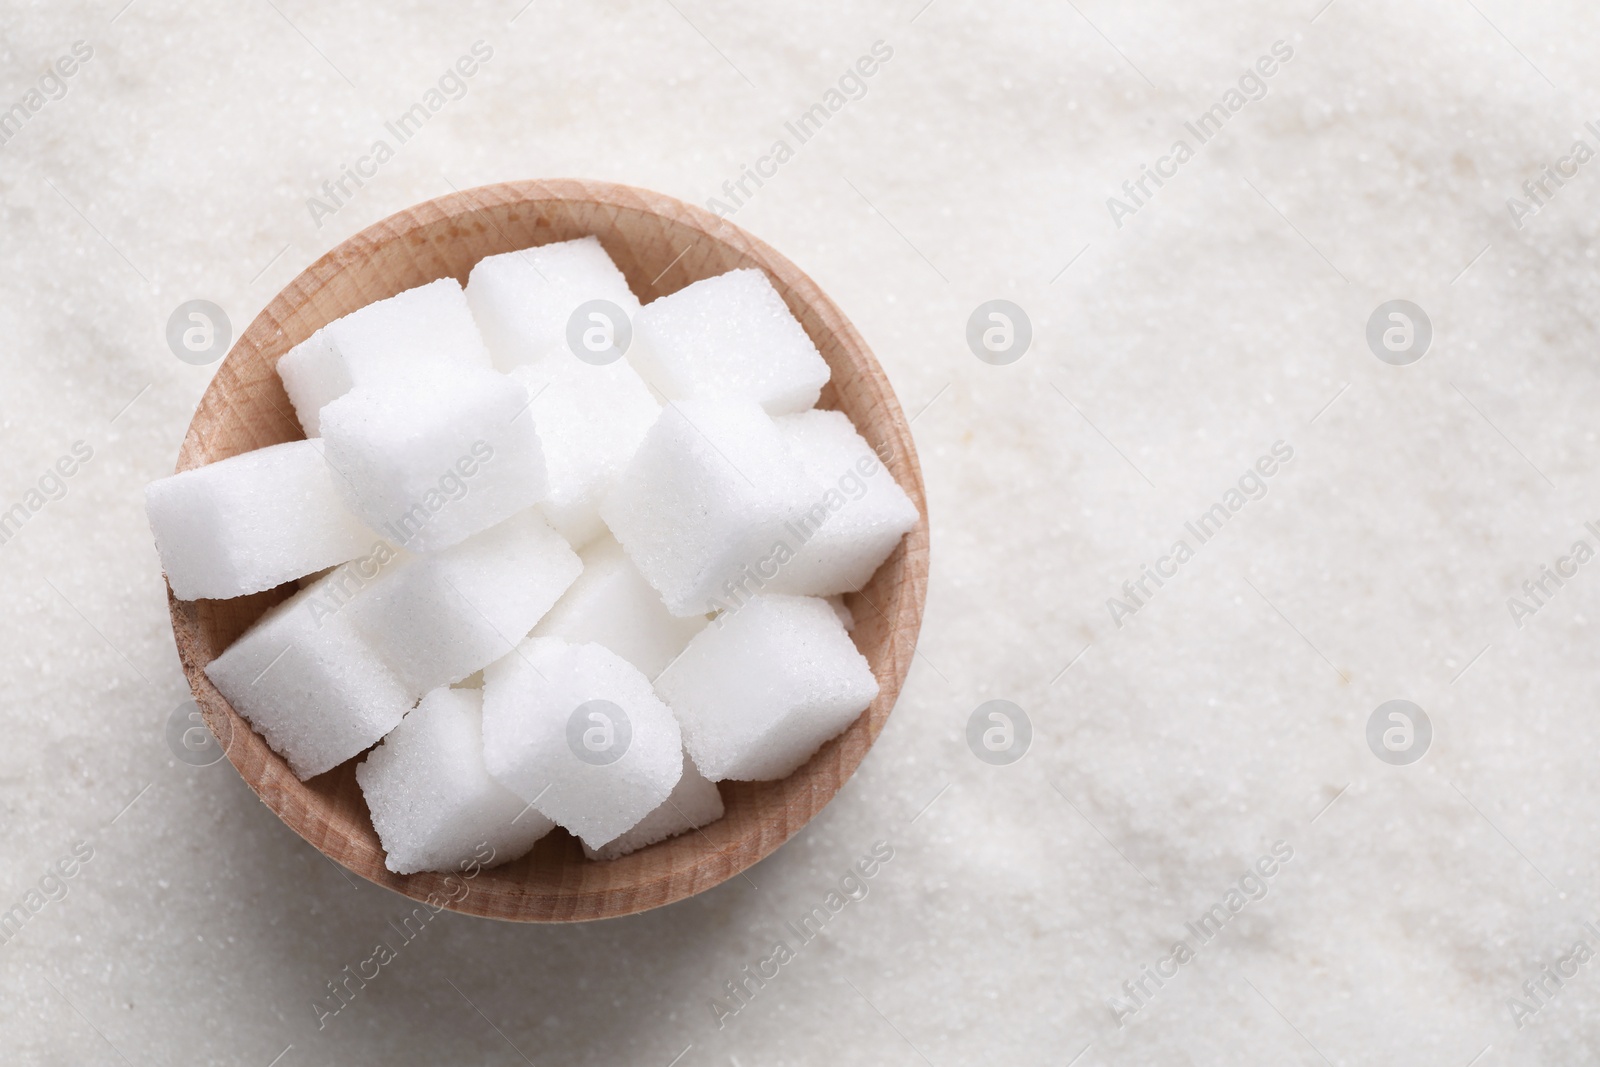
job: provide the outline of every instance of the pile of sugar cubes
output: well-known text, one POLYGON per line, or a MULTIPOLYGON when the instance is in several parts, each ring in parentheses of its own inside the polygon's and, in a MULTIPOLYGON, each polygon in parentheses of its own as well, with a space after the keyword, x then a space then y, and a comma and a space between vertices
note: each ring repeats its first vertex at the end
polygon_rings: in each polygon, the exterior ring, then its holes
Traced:
POLYGON ((704 280, 642 306, 595 237, 483 258, 463 286, 448 277, 369 305, 327 325, 283 356, 276 367, 306 436, 161 479, 147 489, 147 511, 172 593, 181 600, 240 597, 299 580, 299 586, 205 668, 214 686, 303 780, 367 753, 355 772, 392 871, 450 870, 488 843, 498 863, 518 858, 557 825, 579 838, 590 858, 607 861, 722 817, 717 781, 782 779, 857 718, 879 691, 839 595, 862 587, 918 519, 916 508, 845 414, 814 408, 830 369, 763 272, 744 268, 704 280))

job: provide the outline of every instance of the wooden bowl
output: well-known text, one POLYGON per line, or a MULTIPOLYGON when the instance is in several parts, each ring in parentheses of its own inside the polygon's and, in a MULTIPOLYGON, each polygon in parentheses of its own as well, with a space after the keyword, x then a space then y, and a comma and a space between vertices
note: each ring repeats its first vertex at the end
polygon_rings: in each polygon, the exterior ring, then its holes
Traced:
POLYGON ((479 872, 462 896, 460 875, 390 873, 354 774, 358 758, 302 783, 213 687, 203 669, 267 609, 294 592, 294 582, 262 594, 227 600, 184 602, 168 596, 182 666, 207 723, 246 782, 287 825, 347 870, 415 899, 446 903, 456 911, 505 920, 539 922, 581 921, 628 914, 670 903, 717 885, 770 854, 816 815, 854 771, 886 722, 911 664, 927 591, 928 533, 923 485, 909 427, 881 368, 855 329, 813 281, 780 254, 729 222, 665 195, 611 183, 560 180, 504 183, 455 193, 397 213, 340 244, 294 280, 260 313, 231 349, 200 403, 178 457, 178 471, 304 436, 274 368, 279 357, 326 323, 372 302, 448 275, 464 283, 472 266, 484 256, 594 234, 645 302, 697 280, 746 266, 764 269, 833 371, 819 405, 845 411, 917 505, 922 519, 860 593, 846 597, 857 623, 853 638, 875 673, 881 692, 861 718, 782 782, 721 782, 727 815, 718 822, 609 862, 588 861, 575 838, 558 828, 517 862, 479 872))

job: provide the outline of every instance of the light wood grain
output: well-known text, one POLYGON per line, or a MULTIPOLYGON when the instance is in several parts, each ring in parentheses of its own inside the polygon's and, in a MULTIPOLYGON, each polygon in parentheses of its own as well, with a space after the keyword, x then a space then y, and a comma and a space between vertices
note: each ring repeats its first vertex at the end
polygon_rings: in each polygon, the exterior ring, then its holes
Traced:
MULTIPOLYGON (((854 639, 878 678, 881 693, 859 720, 784 781, 720 784, 728 814, 712 825, 606 863, 587 861, 576 840, 558 828, 522 860, 478 873, 465 897, 449 905, 456 911, 513 921, 564 922, 619 916, 667 904, 717 885, 767 856, 815 816, 851 775, 883 728, 909 669, 924 607, 928 570, 928 532, 922 479, 908 425, 885 375, 858 333, 814 282, 779 253, 724 219, 660 194, 607 182, 557 180, 505 183, 456 193, 400 212, 343 242, 289 284, 239 337, 202 399, 179 454, 178 471, 303 436, 274 368, 278 357, 327 322, 377 300, 448 275, 464 283, 472 266, 484 256, 593 234, 599 238, 643 302, 740 266, 764 269, 833 371, 820 405, 845 411, 920 509, 921 520, 863 590, 846 598, 857 621, 854 639)), ((397 875, 389 871, 353 773, 357 759, 303 783, 213 688, 202 669, 269 607, 293 592, 293 586, 226 601, 169 601, 177 646, 195 698, 234 766, 270 809, 314 846, 355 874, 418 900, 460 897, 459 877, 447 887, 444 874, 397 875)))

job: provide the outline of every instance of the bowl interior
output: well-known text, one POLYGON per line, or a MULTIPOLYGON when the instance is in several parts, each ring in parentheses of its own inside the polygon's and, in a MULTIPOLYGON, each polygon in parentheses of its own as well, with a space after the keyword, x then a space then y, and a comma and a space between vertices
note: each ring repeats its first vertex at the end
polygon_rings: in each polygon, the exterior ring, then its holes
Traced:
POLYGON ((846 598, 858 624, 852 636, 877 676, 881 694, 858 720, 786 780, 762 783, 722 782, 727 815, 716 823, 609 862, 587 861, 576 839, 558 829, 515 863, 482 871, 469 881, 434 873, 399 875, 389 872, 353 772, 359 757, 303 784, 211 685, 202 669, 265 611, 294 592, 294 583, 250 597, 215 601, 169 601, 179 654, 202 713, 246 783, 295 831, 346 869, 407 895, 471 914, 518 921, 575 921, 627 914, 666 904, 716 885, 768 855, 816 814, 853 772, 884 725, 909 668, 925 600, 928 540, 923 486, 909 429, 883 372, 853 327, 809 278, 776 252, 727 221, 661 194, 597 181, 510 182, 454 194, 401 212, 343 242, 288 285, 240 336, 203 397, 179 454, 179 471, 303 435, 274 368, 278 358, 321 326, 362 306, 447 275, 464 283, 472 266, 484 256, 589 235, 597 236, 643 302, 741 266, 764 269, 833 371, 819 405, 845 411, 917 505, 923 518, 863 590, 846 598))

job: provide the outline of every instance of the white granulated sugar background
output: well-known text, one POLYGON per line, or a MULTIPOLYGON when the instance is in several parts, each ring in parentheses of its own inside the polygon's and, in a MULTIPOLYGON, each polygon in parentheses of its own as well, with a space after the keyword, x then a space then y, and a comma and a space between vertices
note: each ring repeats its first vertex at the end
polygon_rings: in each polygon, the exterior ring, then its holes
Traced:
POLYGON ((79 440, 94 454, 1 550, 0 910, 47 900, 0 949, 0 1022, 9 1061, 54 1064, 331 1063, 756 1064, 1587 1064, 1600 1056, 1600 737, 1595 626, 1600 617, 1600 562, 1590 562, 1519 629, 1506 602, 1597 521, 1600 160, 1588 163, 1518 229, 1505 202, 1600 124, 1599 16, 1590 4, 1472 0, 1242 2, 730 5, 709 0, 429 4, 12 3, 0 10, 0 109, 19 99, 80 39, 94 54, 0 151, 0 508, 11 507, 79 440), (167 316, 191 298, 220 304, 237 335, 282 286, 341 239, 409 204, 491 181, 568 175, 621 180, 703 203, 782 136, 795 153, 734 217, 818 279, 874 347, 914 425, 932 514, 932 577, 920 652, 886 730, 851 782, 810 827, 745 876, 668 909, 591 925, 524 928, 442 913, 319 1029, 328 983, 370 957, 411 903, 338 870, 260 805, 227 763, 191 767, 169 741, 169 719, 186 698, 141 491, 169 471, 212 366, 182 364, 166 347, 167 316), (306 204, 480 40, 493 54, 452 100, 319 227, 306 204), (1280 440, 1294 456, 1120 628, 1106 606, 1280 440), (1367 747, 1367 717, 1392 698, 1425 708, 1434 738, 1420 762, 1391 767, 1367 747), (1426 310, 1433 343, 1413 366, 1380 363, 1364 337, 1373 309, 1400 298, 1426 310), (1034 342, 1018 362, 991 366, 968 350, 967 317, 994 298, 1026 309, 1034 342), (1034 732, 1021 761, 993 766, 968 750, 968 717, 995 698, 1023 707, 1034 732), (1185 129, 1279 40, 1294 54, 1207 145, 1185 129), (804 145, 785 129, 881 39, 893 57, 804 145), (882 840, 894 855, 811 942, 788 931, 882 840), (1293 855, 1208 943, 1187 929, 1281 842, 1293 855), (1117 227, 1106 202, 1182 137, 1195 155, 1117 227), (727 991, 782 938, 798 951, 741 1005, 727 991), (62 884, 45 875, 77 847, 93 856, 62 884))

